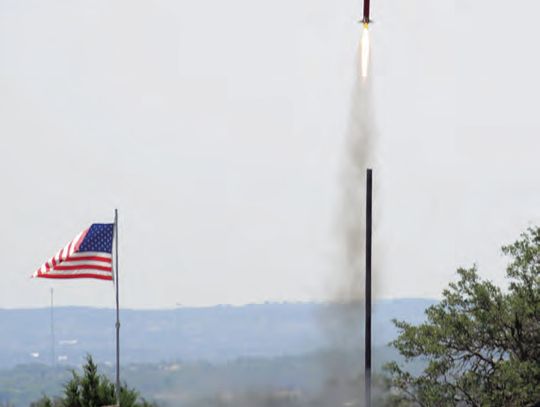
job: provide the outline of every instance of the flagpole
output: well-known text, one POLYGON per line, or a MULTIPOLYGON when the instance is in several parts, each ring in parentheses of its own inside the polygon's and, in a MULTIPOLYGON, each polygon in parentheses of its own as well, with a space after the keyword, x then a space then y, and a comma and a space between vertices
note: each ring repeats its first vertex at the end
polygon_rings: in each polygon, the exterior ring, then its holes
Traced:
POLYGON ((116 398, 117 406, 120 406, 120 341, 120 329, 119 306, 119 283, 118 272, 119 274, 118 265, 118 210, 115 209, 114 231, 115 243, 115 278, 116 298, 116 325, 115 323, 116 331, 116 398))
POLYGON ((55 343, 54 322, 54 289, 52 286, 50 289, 50 318, 51 340, 51 364, 53 368, 55 365, 56 360, 55 355, 55 343))

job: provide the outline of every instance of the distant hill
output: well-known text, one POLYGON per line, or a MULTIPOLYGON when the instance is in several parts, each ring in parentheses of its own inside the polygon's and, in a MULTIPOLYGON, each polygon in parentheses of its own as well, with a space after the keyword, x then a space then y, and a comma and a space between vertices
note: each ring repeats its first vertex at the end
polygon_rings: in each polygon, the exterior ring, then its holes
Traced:
MULTIPOLYGON (((218 306, 206 308, 180 308, 168 310, 121 310, 122 360, 126 363, 152 363, 176 360, 189 361, 203 360, 211 362, 224 362, 243 357, 273 358, 288 355, 300 355, 316 351, 331 346, 324 318, 331 314, 337 306, 318 304, 267 303, 240 307, 218 306)), ((91 353, 99 363, 110 364, 114 359, 114 310, 76 307, 55 307, 55 344, 57 365, 81 365, 85 354, 91 353)), ((37 363, 51 364, 50 309, 0 310, 0 368, 9 368, 20 364, 37 363)), ((424 309, 436 301, 423 299, 382 300, 375 304, 374 327, 374 347, 383 347, 395 337, 396 331, 391 322, 392 317, 416 323, 424 319, 424 309)), ((355 337, 351 338, 353 342, 361 343, 362 327, 360 323, 358 330, 354 329, 355 337)), ((358 308, 354 316, 362 313, 358 308)), ((355 325, 360 319, 354 318, 355 325)))
MULTIPOLYGON (((363 352, 359 349, 344 351, 320 351, 302 355, 265 358, 239 358, 233 361, 214 363, 203 361, 133 364, 123 364, 121 377, 129 386, 138 390, 142 396, 149 400, 156 401, 160 407, 306 407, 361 406, 353 400, 360 400, 363 360, 363 352)), ((44 364, 27 364, 0 371, 0 406, 27 407, 44 394, 57 397, 63 393, 63 386, 71 377, 70 367, 64 366, 51 367, 44 364)), ((396 357, 386 349, 375 349, 375 366, 396 357)), ((115 368, 99 365, 99 371, 113 380, 115 368)), ((381 370, 375 369, 376 384, 381 370)))

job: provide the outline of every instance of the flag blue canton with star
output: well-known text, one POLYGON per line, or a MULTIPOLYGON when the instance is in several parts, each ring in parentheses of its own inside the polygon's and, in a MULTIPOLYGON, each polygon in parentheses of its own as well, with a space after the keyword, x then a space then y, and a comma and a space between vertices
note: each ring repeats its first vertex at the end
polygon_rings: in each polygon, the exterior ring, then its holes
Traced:
POLYGON ((93 252, 112 253, 112 249, 114 230, 114 224, 94 224, 89 228, 88 232, 79 248, 78 252, 93 252))

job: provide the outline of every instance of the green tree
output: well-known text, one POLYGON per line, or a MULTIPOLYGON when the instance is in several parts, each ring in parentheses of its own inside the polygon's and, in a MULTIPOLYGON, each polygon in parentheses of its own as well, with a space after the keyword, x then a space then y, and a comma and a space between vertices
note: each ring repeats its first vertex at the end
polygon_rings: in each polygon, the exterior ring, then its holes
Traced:
POLYGON ((58 399, 51 399, 47 396, 43 396, 42 398, 30 404, 30 407, 62 407, 63 405, 62 400, 58 399))
POLYGON ((444 290, 442 301, 426 310, 427 322, 417 326, 398 321, 393 321, 401 333, 392 344, 408 362, 419 360, 425 364, 422 373, 416 375, 394 361, 386 366, 394 390, 389 403, 397 407, 406 405, 443 407, 450 406, 535 406, 540 400, 540 228, 530 228, 513 244, 502 248, 503 253, 511 258, 507 268, 508 288, 503 290, 489 281, 480 279, 476 267, 458 270, 459 280, 444 290))
MULTIPOLYGON (((31 407, 102 407, 116 404, 116 386, 106 376, 98 374, 97 366, 89 354, 86 363, 83 367, 83 374, 79 375, 76 371, 73 371, 71 380, 64 385, 64 397, 57 400, 52 400, 46 396, 39 400, 31 404, 31 407)), ((155 407, 155 405, 139 398, 138 392, 129 388, 124 384, 120 388, 120 407, 155 407)))

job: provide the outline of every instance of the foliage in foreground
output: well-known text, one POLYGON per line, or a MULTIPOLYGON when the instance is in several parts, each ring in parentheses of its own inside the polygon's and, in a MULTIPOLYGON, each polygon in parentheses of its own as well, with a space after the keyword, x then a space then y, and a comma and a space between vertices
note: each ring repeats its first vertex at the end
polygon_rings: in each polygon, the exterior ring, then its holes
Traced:
MULTIPOLYGON (((86 363, 83 367, 83 374, 81 375, 74 371, 72 373, 72 379, 64 385, 64 396, 61 398, 51 399, 46 396, 30 405, 30 407, 94 407, 111 406, 116 404, 116 386, 105 375, 98 375, 97 366, 93 361, 92 357, 88 354, 86 363)), ((142 399, 139 402, 139 393, 133 389, 129 389, 125 384, 120 386, 120 407, 156 407, 152 404, 142 399)))
POLYGON ((386 365, 394 391, 391 404, 395 406, 415 405, 444 407, 449 406, 534 406, 540 402, 540 228, 530 228, 513 244, 502 248, 503 253, 511 258, 507 268, 508 290, 503 290, 490 282, 479 278, 476 267, 458 270, 459 282, 450 284, 443 294, 443 301, 426 310, 427 322, 417 326, 398 321, 394 321, 400 332, 399 337, 392 343, 407 361, 423 360, 426 367, 420 375, 414 375, 395 362, 386 365))

